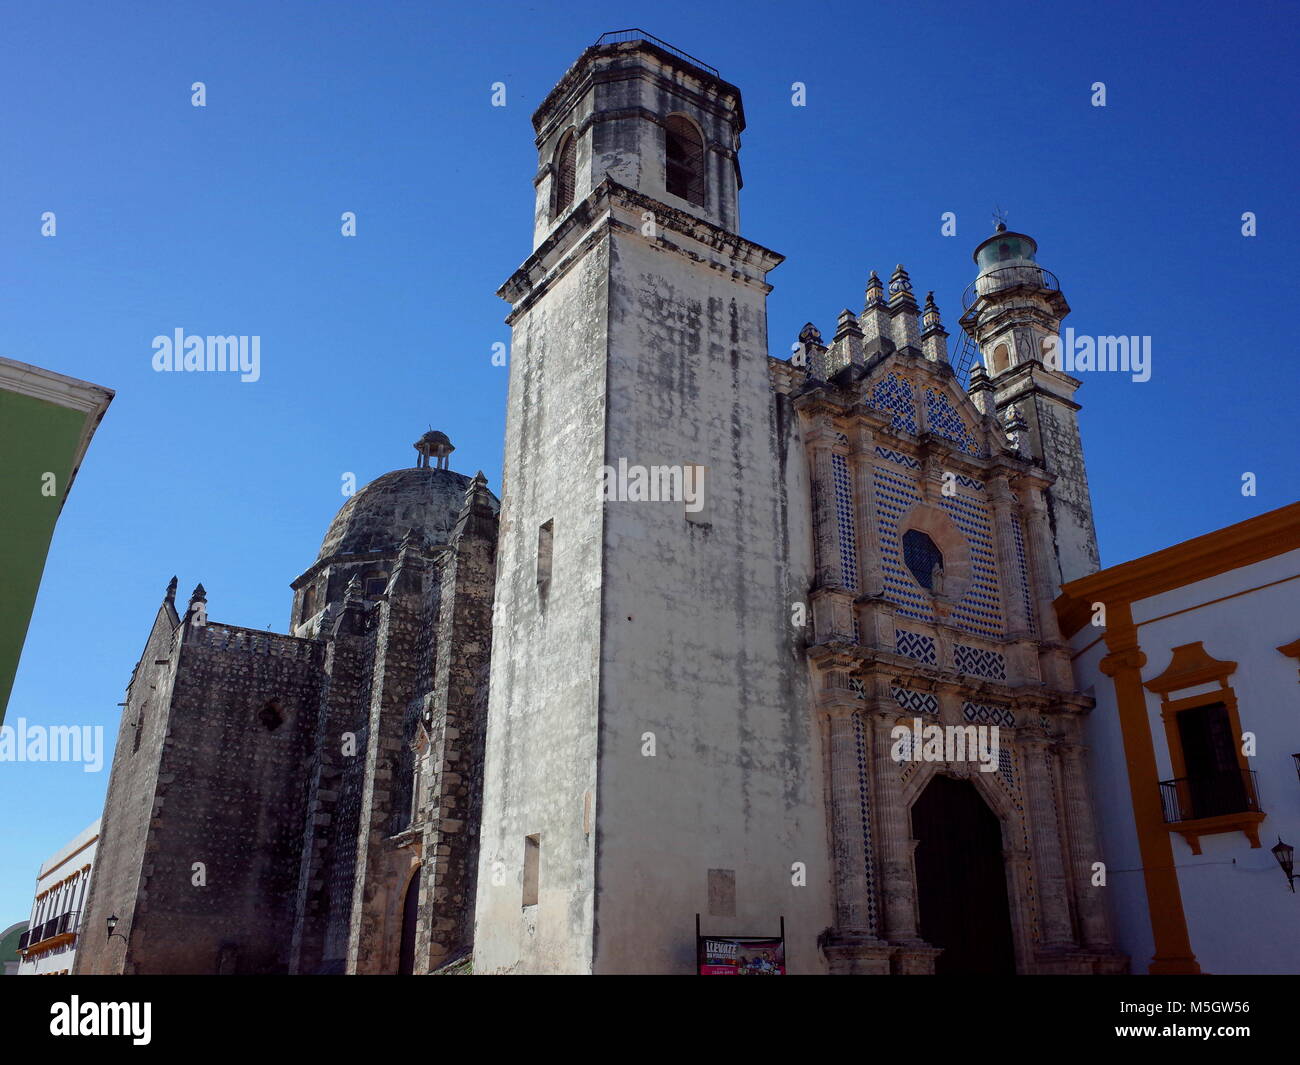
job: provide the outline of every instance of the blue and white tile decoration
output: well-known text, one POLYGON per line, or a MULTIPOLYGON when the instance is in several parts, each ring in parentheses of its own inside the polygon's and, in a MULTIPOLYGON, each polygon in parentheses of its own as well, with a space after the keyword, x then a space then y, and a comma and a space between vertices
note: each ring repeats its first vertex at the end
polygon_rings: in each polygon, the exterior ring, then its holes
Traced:
POLYGON ((930 636, 896 628, 895 634, 896 648, 898 653, 914 659, 924 664, 937 665, 937 652, 935 640, 930 636))
POLYGON ((1007 728, 1015 728, 1015 719, 1010 709, 1004 706, 963 702, 963 716, 966 721, 977 724, 994 725, 1007 728))
POLYGON ((958 673, 970 676, 977 676, 997 680, 1006 680, 1005 659, 1000 653, 962 644, 954 644, 954 667, 958 673))
POLYGON ((898 687, 892 687, 891 692, 895 700, 902 708, 911 712, 937 716, 939 712, 938 698, 932 693, 916 691, 910 689, 898 687))
POLYGON ((914 389, 907 377, 897 371, 893 371, 876 383, 871 390, 869 399, 870 405, 878 409, 892 412, 893 416, 891 428, 908 432, 915 435, 918 431, 914 389))
POLYGON ((869 931, 874 933, 877 926, 877 916, 870 811, 870 777, 862 714, 855 712, 853 716, 859 783, 859 794, 865 874, 867 887, 866 898, 869 931))
POLYGON ((877 464, 874 475, 877 518, 880 530, 879 542, 884 590, 889 599, 894 602, 898 613, 919 621, 934 622, 929 595, 918 586, 906 569, 902 558, 899 523, 906 512, 922 499, 911 480, 886 467, 877 464))
POLYGON ((927 386, 925 390, 926 416, 928 430, 933 434, 952 441, 962 450, 972 455, 982 455, 983 446, 951 403, 945 391, 935 386, 927 386))
POLYGON ((1032 635, 1037 635, 1036 613, 1031 595, 1028 575, 1024 541, 1021 523, 1018 516, 1013 515, 1011 521, 1020 588, 1025 611, 1029 622, 1029 630, 1032 635))
POLYGON ((993 638, 1002 638, 1004 626, 994 543, 988 505, 982 500, 959 494, 940 498, 940 503, 967 539, 971 552, 971 583, 952 615, 953 619, 971 632, 993 638))
POLYGON ((877 445, 874 450, 876 455, 912 469, 921 469, 921 463, 910 456, 900 452, 877 445))
POLYGON ((832 453, 831 458, 836 516, 838 526, 841 575, 841 586, 856 590, 858 582, 856 527, 853 502, 853 488, 847 460, 839 453, 832 453))

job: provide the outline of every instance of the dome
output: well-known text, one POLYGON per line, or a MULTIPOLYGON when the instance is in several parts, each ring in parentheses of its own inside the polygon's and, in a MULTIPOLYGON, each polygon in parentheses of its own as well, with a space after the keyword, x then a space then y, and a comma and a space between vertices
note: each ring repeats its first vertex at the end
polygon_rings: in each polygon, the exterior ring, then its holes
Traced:
MULTIPOLYGON (((323 540, 318 560, 341 554, 357 554, 395 550, 409 529, 419 529, 430 547, 447 543, 463 505, 471 477, 445 469, 418 467, 393 471, 374 480, 348 500, 333 519, 323 540)), ((493 496, 494 510, 498 503, 493 496)))

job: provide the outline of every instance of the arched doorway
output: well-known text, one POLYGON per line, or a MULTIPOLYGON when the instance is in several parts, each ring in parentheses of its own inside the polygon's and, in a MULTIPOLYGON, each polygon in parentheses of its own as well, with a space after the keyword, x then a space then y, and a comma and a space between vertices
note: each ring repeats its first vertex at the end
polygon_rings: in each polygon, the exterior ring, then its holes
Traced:
POLYGON ((404 901, 398 971, 398 975, 412 975, 414 970, 416 931, 421 875, 421 871, 418 866, 408 884, 404 901))
POLYGON ((1001 824, 971 782, 937 774, 913 805, 911 815, 913 836, 918 842, 915 854, 920 933, 927 942, 944 949, 936 963, 936 974, 1011 974, 1015 972, 1014 948, 1002 850, 1001 824))

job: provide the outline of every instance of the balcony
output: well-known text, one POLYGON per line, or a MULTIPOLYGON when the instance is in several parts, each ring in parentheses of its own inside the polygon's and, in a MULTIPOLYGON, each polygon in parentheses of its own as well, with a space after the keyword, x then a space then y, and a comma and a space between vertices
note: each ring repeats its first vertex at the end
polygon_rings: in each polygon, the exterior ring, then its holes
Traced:
POLYGON ((18 951, 25 954, 40 953, 75 940, 78 927, 78 912, 71 911, 34 926, 20 936, 18 951))
POLYGON ((1163 817, 1168 829, 1184 836, 1195 854, 1201 854, 1200 836, 1233 831, 1243 831, 1254 849, 1259 847, 1258 824, 1266 818, 1259 808, 1256 772, 1248 770, 1233 770, 1214 774, 1203 774, 1160 782, 1163 817))
POLYGON ((968 311, 979 298, 995 294, 1010 294, 1020 291, 1035 293, 1060 294, 1060 284, 1055 274, 1033 263, 1026 262, 1019 265, 1000 268, 982 274, 967 286, 962 295, 963 312, 968 311))

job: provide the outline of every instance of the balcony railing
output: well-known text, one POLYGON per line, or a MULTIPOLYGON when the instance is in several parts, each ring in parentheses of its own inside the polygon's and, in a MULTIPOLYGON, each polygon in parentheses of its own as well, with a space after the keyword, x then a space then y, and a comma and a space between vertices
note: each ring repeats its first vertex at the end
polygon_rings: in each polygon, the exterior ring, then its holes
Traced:
POLYGON ((1163 813, 1165 822, 1171 824, 1241 813, 1258 813, 1259 809, 1256 773, 1250 770, 1234 770, 1215 774, 1205 774, 1160 782, 1163 813))
POLYGON ((597 39, 596 46, 635 41, 645 41, 654 45, 671 54, 707 71, 721 80, 719 71, 714 67, 641 29, 637 28, 606 32, 597 39))
POLYGON ((61 935, 78 932, 78 911, 70 911, 47 920, 34 926, 20 936, 18 950, 23 951, 29 948, 34 948, 47 941, 61 935))
POLYGON ((1003 291, 1022 288, 1050 293, 1060 291, 1059 281, 1054 273, 1033 263, 999 268, 982 274, 967 286, 963 293, 962 300, 963 311, 967 311, 979 298, 1003 291))

